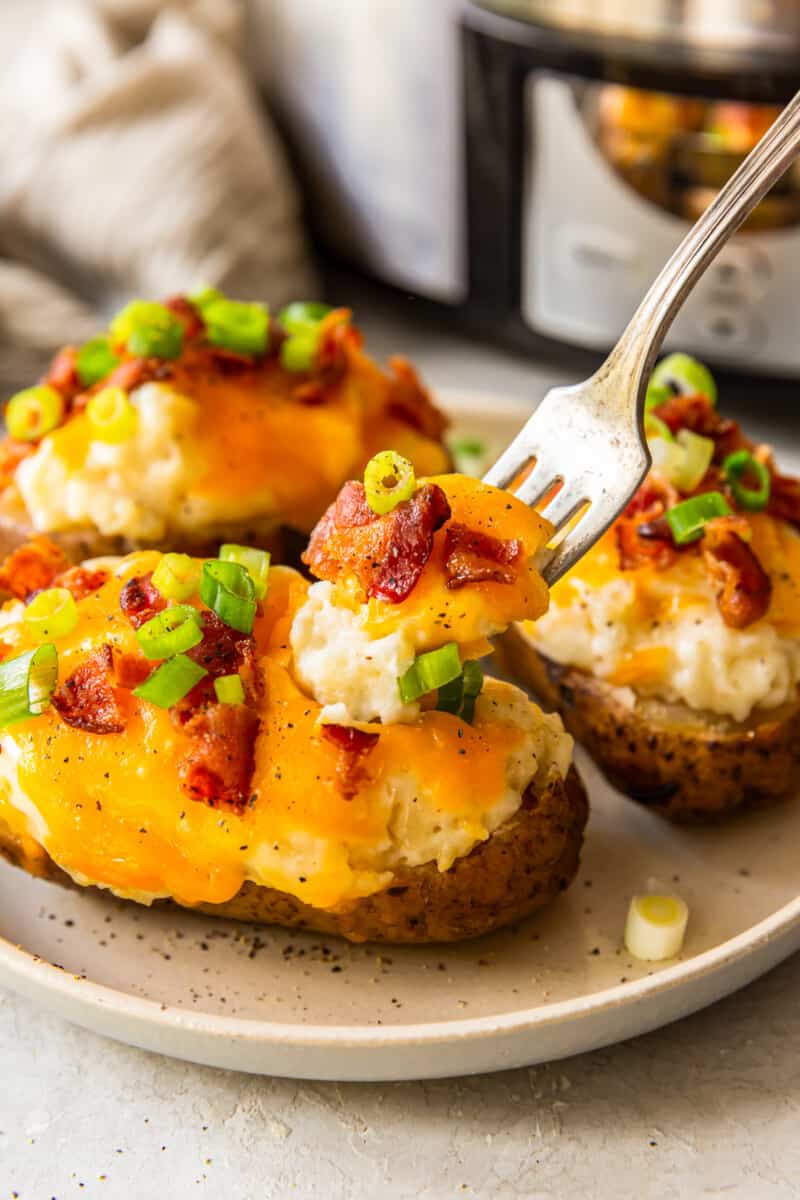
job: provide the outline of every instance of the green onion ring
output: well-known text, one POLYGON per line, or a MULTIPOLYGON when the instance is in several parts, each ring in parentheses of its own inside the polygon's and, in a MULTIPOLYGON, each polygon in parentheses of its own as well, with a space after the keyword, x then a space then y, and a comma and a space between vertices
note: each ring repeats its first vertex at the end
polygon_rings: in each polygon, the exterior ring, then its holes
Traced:
POLYGON ((207 670, 183 654, 179 654, 159 665, 143 683, 133 690, 134 695, 161 708, 171 708, 176 704, 198 683, 208 674, 207 670))
POLYGON ((152 660, 169 658, 192 648, 202 641, 203 633, 201 623, 201 614, 194 607, 187 605, 175 605, 164 610, 143 624, 136 632, 136 638, 145 657, 152 660))
POLYGON ((724 496, 720 492, 712 491, 683 501, 666 512, 665 517, 675 543, 683 546, 697 540, 702 536, 705 524, 715 518, 731 515, 731 510, 724 496))
POLYGON ((748 511, 760 511, 767 507, 771 493, 771 476, 768 468, 744 448, 727 456, 723 463, 723 470, 732 495, 738 506, 748 511), (747 475, 756 475, 757 487, 751 488, 742 482, 747 475))
POLYGON ((457 644, 453 642, 418 656, 403 676, 398 678, 398 689, 403 703, 410 703, 418 699, 423 695, 440 688, 461 676, 462 668, 457 644))
POLYGON ((214 680, 214 689, 217 700, 222 704, 234 706, 244 703, 245 695, 242 681, 238 673, 219 677, 214 680))
POLYGON ((261 600, 267 592, 268 580, 271 558, 270 553, 255 547, 233 544, 224 544, 220 547, 219 560, 234 562, 245 568, 254 584, 256 599, 261 600))
POLYGON ((43 713, 47 708, 56 685, 58 674, 58 656, 56 648, 51 642, 0 663, 0 728, 5 728, 15 723, 43 713))
POLYGON ((368 463, 364 472, 364 488, 367 502, 372 511, 380 515, 385 515, 414 494, 416 487, 416 479, 412 463, 401 455, 391 449, 377 453, 368 463))
POLYGON ((217 560, 207 561, 203 567, 200 583, 200 598, 229 627, 248 635, 252 632, 257 606, 254 583, 247 570, 240 563, 217 560))

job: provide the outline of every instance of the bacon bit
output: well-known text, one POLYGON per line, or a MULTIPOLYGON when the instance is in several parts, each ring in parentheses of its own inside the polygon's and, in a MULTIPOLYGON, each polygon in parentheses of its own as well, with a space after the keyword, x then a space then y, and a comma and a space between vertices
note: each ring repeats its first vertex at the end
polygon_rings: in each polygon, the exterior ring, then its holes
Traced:
POLYGON ((68 346, 57 352, 41 382, 58 391, 66 401, 71 402, 82 390, 82 386, 77 370, 77 350, 73 346, 68 346))
POLYGON ((17 599, 25 599, 33 593, 52 586, 54 580, 68 568, 69 562, 61 549, 45 536, 37 536, 14 550, 0 565, 0 590, 9 593, 17 599))
POLYGON ((16 441, 9 436, 5 436, 0 441, 0 490, 5 490, 14 480, 17 468, 22 461, 35 452, 37 448, 35 444, 16 441))
POLYGON ((139 686, 152 672, 153 664, 142 655, 119 651, 115 650, 113 656, 113 670, 115 682, 120 688, 130 691, 139 686))
POLYGON ((130 622, 134 629, 138 629, 155 615, 166 608, 166 600, 152 583, 152 572, 139 576, 133 577, 125 583, 120 594, 120 607, 130 622))
POLYGON ((110 572, 104 568, 100 568, 91 570, 81 566, 74 566, 55 577, 51 586, 63 587, 70 591, 74 599, 78 601, 100 590, 110 576, 110 572))
POLYGON ((663 519, 664 512, 676 502, 679 496, 676 490, 664 482, 649 476, 638 490, 615 525, 615 535, 621 570, 633 570, 647 565, 660 569, 668 567, 676 558, 676 551, 669 529, 663 519))
POLYGON ((800 480, 774 473, 771 478, 771 490, 767 510, 770 515, 788 522, 800 529, 800 480))
POLYGON ((314 529, 302 559, 320 579, 334 580, 350 572, 358 577, 367 594, 394 603, 404 600, 412 591, 431 555, 434 533, 450 518, 450 508, 445 494, 437 484, 423 484, 412 497, 396 506, 390 513, 380 517, 369 508, 362 482, 349 481, 314 529))
POLYGON ((118 695, 112 683, 113 652, 110 645, 106 644, 82 663, 52 695, 52 704, 67 724, 91 733, 105 734, 122 732, 125 727, 124 714, 121 708, 118 695))
POLYGON ((390 382, 388 412, 432 440, 439 441, 448 425, 448 420, 435 406, 428 391, 423 387, 412 364, 402 356, 393 356, 388 362, 394 377, 390 382))
POLYGON ((379 734, 367 732, 356 728, 334 724, 326 724, 321 727, 321 735, 338 749, 336 772, 337 786, 345 798, 351 798, 357 791, 364 777, 364 762, 378 741, 379 734))
POLYGON ((103 383, 103 387, 116 386, 129 392, 146 382, 163 377, 164 361, 154 358, 143 358, 137 357, 125 361, 115 368, 103 383))
POLYGON ((755 622, 765 615, 769 607, 773 584, 753 551, 741 535, 748 527, 745 520, 735 517, 721 517, 706 523, 702 543, 702 553, 717 593, 717 603, 724 622, 732 628, 741 629, 755 622))
POLYGON ((655 415, 666 423, 673 434, 682 429, 687 429, 699 435, 711 438, 715 443, 714 462, 720 462, 732 452, 740 448, 752 449, 754 443, 742 433, 737 421, 723 418, 708 398, 700 393, 692 395, 675 395, 653 410, 655 415))
POLYGON ((238 813, 246 809, 250 795, 252 775, 255 763, 255 743, 259 726, 259 718, 253 710, 244 705, 216 705, 192 715, 183 727, 196 744, 179 765, 179 774, 183 788, 192 799, 205 803, 214 808, 227 807, 238 813))
POLYGON ((186 296, 179 294, 168 297, 164 302, 164 306, 179 318, 184 328, 184 336, 187 341, 195 338, 204 331, 204 323, 201 316, 196 308, 186 296))
POLYGON ((361 348, 363 339, 359 331, 351 325, 351 311, 343 307, 329 313, 321 320, 313 373, 330 383, 343 374, 347 367, 348 359, 348 351, 355 352, 361 348))
POLYGON ((473 530, 460 523, 453 522, 448 526, 445 537, 445 571, 448 588, 455 589, 471 583, 488 581, 509 584, 513 583, 518 575, 515 566, 522 555, 522 543, 517 539, 503 540, 480 531, 473 530))

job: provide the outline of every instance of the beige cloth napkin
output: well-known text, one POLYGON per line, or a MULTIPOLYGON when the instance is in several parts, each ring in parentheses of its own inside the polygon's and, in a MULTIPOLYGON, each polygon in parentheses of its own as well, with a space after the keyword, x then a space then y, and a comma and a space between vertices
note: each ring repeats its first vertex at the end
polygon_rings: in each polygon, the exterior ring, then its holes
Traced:
POLYGON ((242 298, 262 298, 276 305, 315 294, 315 281, 301 224, 298 197, 280 144, 242 65, 243 15, 240 0, 53 0, 44 6, 27 43, 4 74, 0 95, 0 385, 6 389, 28 382, 59 343, 81 340, 104 325, 109 310, 133 296, 159 297, 207 280, 242 298))

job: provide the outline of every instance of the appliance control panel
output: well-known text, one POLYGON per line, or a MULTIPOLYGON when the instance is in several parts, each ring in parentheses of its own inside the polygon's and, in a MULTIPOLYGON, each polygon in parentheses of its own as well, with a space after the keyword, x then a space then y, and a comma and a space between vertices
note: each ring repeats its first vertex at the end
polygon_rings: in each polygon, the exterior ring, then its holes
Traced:
MULTIPOLYGON (((523 185, 521 300, 523 320, 536 333, 601 351, 615 342, 647 288, 689 228, 688 223, 645 198, 617 173, 596 145, 576 103, 572 83, 563 77, 537 72, 528 78, 526 89, 527 138, 523 185)), ((800 345, 796 280, 800 271, 800 227, 741 234, 720 253, 678 315, 666 343, 732 366, 746 358, 749 367, 774 372, 800 369, 800 345)))

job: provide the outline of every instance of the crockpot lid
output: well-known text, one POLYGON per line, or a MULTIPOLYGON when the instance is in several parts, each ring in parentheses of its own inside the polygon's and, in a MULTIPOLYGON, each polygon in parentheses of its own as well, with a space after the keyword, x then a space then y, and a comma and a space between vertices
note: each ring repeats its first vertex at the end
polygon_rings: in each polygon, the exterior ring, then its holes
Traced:
POLYGON ((480 7, 530 23, 585 35, 595 35, 661 42, 698 50, 759 51, 784 56, 797 54, 800 47, 800 3, 796 0, 647 0, 643 3, 632 0, 472 0, 480 7))

